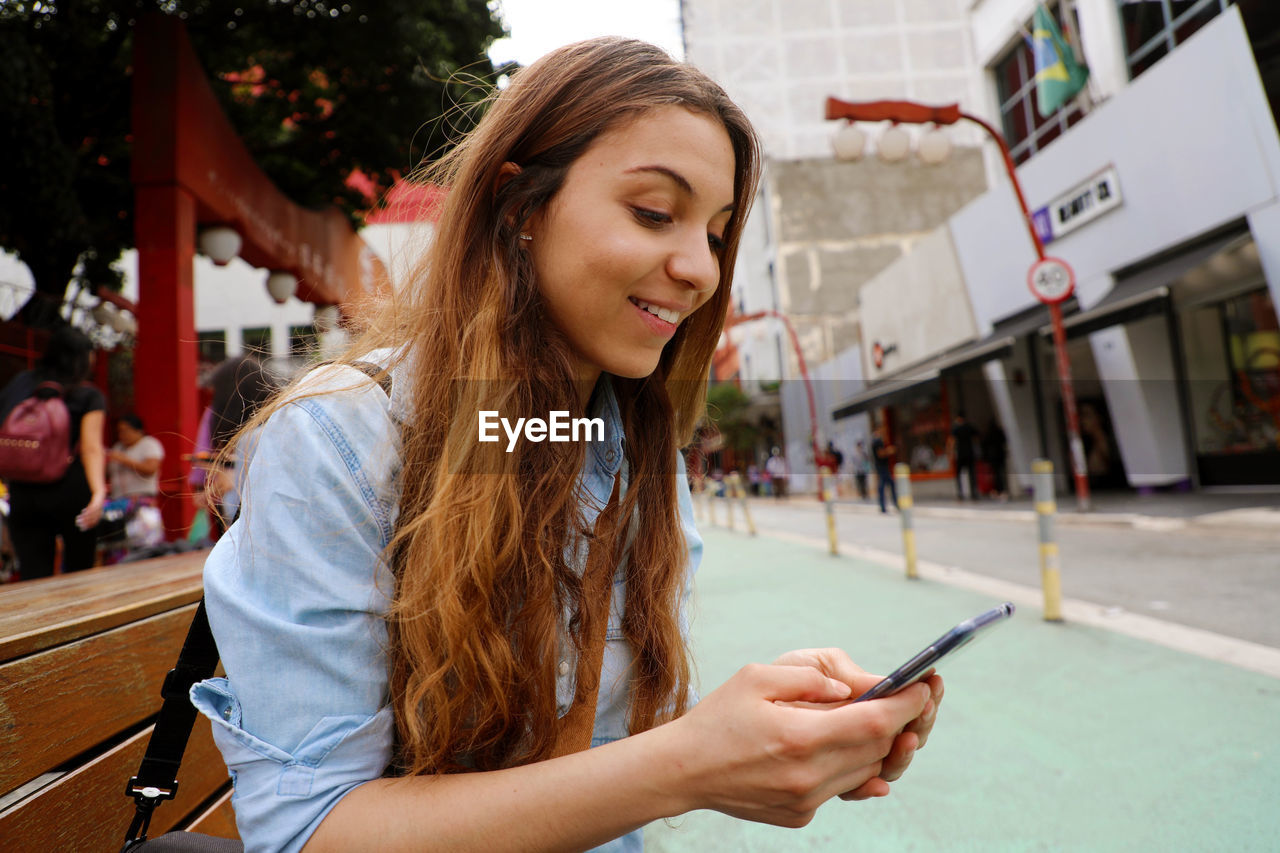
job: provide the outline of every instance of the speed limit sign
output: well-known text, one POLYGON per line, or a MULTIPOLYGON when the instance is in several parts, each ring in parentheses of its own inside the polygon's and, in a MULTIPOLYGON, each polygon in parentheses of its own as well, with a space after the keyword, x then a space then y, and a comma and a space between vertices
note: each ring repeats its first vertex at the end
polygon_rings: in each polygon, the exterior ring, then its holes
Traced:
POLYGON ((1060 303, 1070 297, 1074 290, 1075 283, 1073 270, 1065 261, 1052 257, 1045 257, 1033 264, 1028 274, 1028 286, 1035 297, 1042 302, 1048 304, 1060 303))

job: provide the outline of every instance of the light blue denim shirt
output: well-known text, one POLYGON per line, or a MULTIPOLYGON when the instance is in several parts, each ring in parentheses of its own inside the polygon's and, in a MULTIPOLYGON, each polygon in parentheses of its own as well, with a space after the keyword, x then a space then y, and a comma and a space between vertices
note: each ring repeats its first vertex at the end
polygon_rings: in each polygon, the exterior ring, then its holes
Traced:
MULTIPOLYGON (((327 367, 313 372, 303 396, 274 413, 250 446, 243 514, 211 551, 203 574, 208 613, 227 677, 200 682, 190 692, 195 707, 212 721, 214 738, 232 775, 237 826, 248 853, 298 852, 331 808, 358 784, 381 777, 391 758, 394 726, 389 702, 386 615, 394 582, 382 554, 392 534, 398 507, 399 442, 397 422, 411 411, 407 377, 396 376, 390 398, 368 378, 351 368, 327 367)), ((631 652, 620 628, 625 592, 621 566, 615 579, 592 746, 625 737, 631 652)), ((583 517, 590 524, 607 501, 617 473, 626 485, 621 421, 612 388, 606 376, 591 415, 605 420, 604 440, 590 443, 581 480, 583 517)), ((692 520, 692 508, 682 457, 676 470, 680 518, 689 549, 689 578, 700 563, 702 542, 692 520)), ((576 659, 568 643, 559 664, 557 690, 562 715, 573 701, 576 659)), ((642 832, 637 830, 598 849, 618 853, 642 850, 642 832)))

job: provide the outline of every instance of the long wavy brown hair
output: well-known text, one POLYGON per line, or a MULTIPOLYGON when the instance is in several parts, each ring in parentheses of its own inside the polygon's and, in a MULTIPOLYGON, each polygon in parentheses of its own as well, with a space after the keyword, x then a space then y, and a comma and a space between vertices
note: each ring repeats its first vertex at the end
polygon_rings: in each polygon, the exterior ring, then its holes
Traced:
MULTIPOLYGON (((738 244, 759 177, 760 149, 750 123, 719 86, 695 69, 640 41, 605 37, 561 48, 514 75, 492 102, 479 125, 424 177, 449 188, 429 250, 408 285, 374 317, 355 351, 392 346, 407 369, 412 412, 402 425, 402 489, 397 526, 387 555, 397 583, 389 619, 390 687, 398 738, 397 772, 415 774, 495 769, 549 757, 557 727, 556 666, 567 613, 569 638, 581 650, 599 608, 585 607, 586 591, 572 556, 583 543, 606 548, 615 567, 629 546, 622 630, 633 652, 628 729, 635 734, 685 712, 691 673, 678 616, 689 560, 677 510, 676 454, 689 441, 704 410, 706 376, 723 325, 738 244), (571 166, 602 132, 651 108, 680 105, 723 122, 734 149, 735 208, 727 227, 718 288, 709 302, 684 321, 647 379, 613 379, 625 432, 630 481, 617 513, 635 529, 626 547, 621 523, 602 542, 582 523, 579 479, 586 457, 585 443, 520 442, 513 452, 477 441, 477 411, 530 413, 566 410, 579 414, 573 353, 547 316, 528 257, 517 239, 523 224, 558 193, 571 166), (508 162, 521 168, 507 180, 501 171, 508 162)), ((598 674, 579 672, 579 697, 598 674)))

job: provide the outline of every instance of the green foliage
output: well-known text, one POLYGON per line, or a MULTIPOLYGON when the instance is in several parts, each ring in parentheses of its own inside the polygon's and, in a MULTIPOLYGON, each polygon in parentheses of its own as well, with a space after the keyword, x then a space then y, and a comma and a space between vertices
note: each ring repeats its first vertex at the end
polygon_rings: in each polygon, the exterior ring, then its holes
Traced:
POLYGON ((740 452, 751 452, 757 444, 760 434, 759 427, 748 419, 749 399, 736 384, 730 382, 712 383, 708 388, 707 401, 708 418, 723 436, 726 446, 740 452))
POLYGON ((495 73, 484 52, 503 30, 483 0, 8 0, 0 3, 0 223, 0 247, 16 252, 31 268, 44 300, 33 299, 22 314, 30 325, 52 325, 47 305, 56 306, 73 274, 92 285, 119 285, 119 275, 109 266, 132 241, 132 190, 129 182, 130 74, 133 24, 141 14, 154 10, 183 17, 198 55, 230 119, 256 161, 287 196, 308 208, 335 204, 355 222, 368 202, 344 182, 357 169, 383 188, 439 152, 468 125, 475 106, 488 96, 495 73))

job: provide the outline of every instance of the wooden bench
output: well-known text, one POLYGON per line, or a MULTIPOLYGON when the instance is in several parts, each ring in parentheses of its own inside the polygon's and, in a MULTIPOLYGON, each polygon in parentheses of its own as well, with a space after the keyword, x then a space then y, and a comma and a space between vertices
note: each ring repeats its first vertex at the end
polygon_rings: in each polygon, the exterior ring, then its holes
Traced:
MULTIPOLYGON (((161 702, 159 691, 166 672, 173 666, 202 592, 201 573, 205 552, 171 556, 0 587, 0 847, 5 851, 118 851, 133 814, 133 802, 125 796, 125 784, 137 770, 161 702)), ((156 808, 149 833, 153 838, 171 829, 193 829, 213 835, 236 838, 228 775, 204 717, 198 717, 182 763, 177 797, 156 808)))

